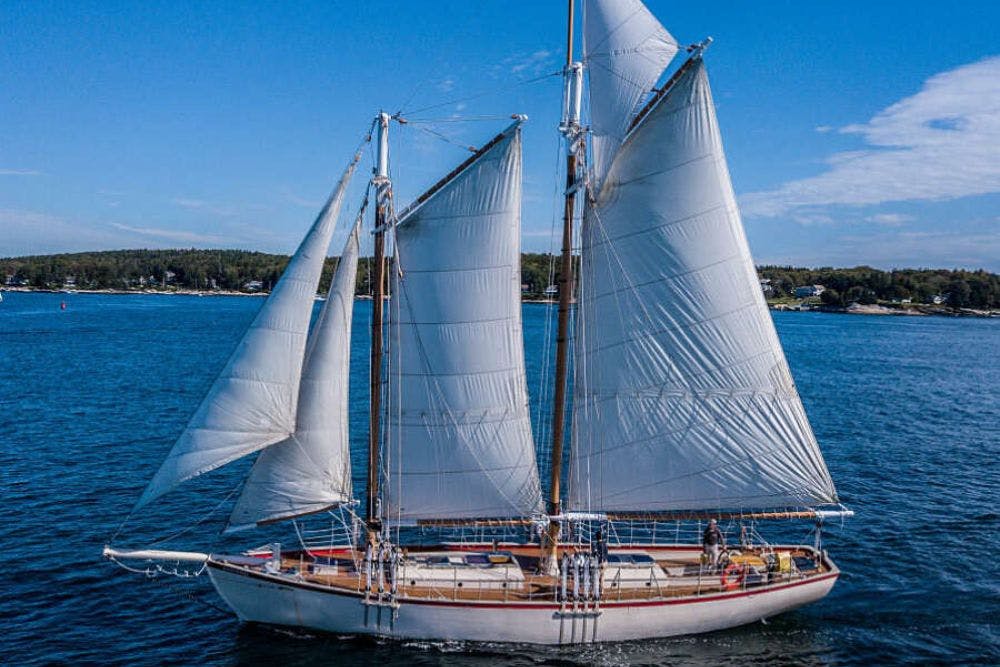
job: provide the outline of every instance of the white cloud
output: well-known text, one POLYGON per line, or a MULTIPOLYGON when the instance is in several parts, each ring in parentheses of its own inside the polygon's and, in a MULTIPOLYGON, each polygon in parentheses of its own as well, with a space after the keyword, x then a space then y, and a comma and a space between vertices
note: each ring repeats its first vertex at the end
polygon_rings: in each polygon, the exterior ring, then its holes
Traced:
POLYGON ((837 248, 833 260, 850 265, 865 264, 887 267, 936 267, 998 270, 997 259, 1000 255, 1000 235, 989 233, 976 233, 947 231, 935 232, 920 231, 906 232, 893 231, 861 236, 848 235, 838 238, 831 247, 837 248))
POLYGON ((909 221, 914 220, 913 216, 897 213, 879 213, 867 217, 866 220, 877 224, 888 226, 900 226, 909 221))
POLYGON ((237 211, 235 207, 216 204, 198 199, 178 197, 171 200, 173 204, 186 209, 203 212, 223 217, 227 217, 235 215, 237 211))
POLYGON ((279 196, 285 201, 294 205, 306 208, 317 210, 323 205, 323 200, 315 200, 299 196, 292 191, 288 186, 279 188, 279 196))
POLYGON ((75 223, 58 216, 43 212, 17 209, 0 209, 0 228, 3 232, 0 236, 0 256, 10 256, 30 254, 43 254, 72 251, 76 249, 106 249, 112 247, 120 247, 120 240, 116 245, 116 235, 108 230, 75 223))
POLYGON ((741 208, 747 216, 774 217, 817 206, 836 205, 872 205, 886 202, 943 200, 1000 192, 1000 56, 989 58, 932 76, 919 92, 884 109, 867 122, 840 128, 839 133, 860 135, 869 148, 834 154, 827 161, 829 168, 824 174, 789 182, 774 190, 749 194, 741 197, 741 208))
POLYGON ((269 210, 268 205, 260 204, 241 203, 240 205, 224 204, 194 198, 182 197, 175 197, 169 201, 176 206, 195 212, 206 214, 220 218, 238 218, 253 214, 258 214, 269 210))
POLYGON ((41 171, 29 169, 22 169, 0 168, 0 176, 36 176, 43 175, 41 171))
POLYGON ((117 229, 134 234, 187 243, 221 244, 226 242, 226 239, 218 236, 202 234, 182 230, 142 227, 138 227, 117 223, 111 223, 111 226, 117 229))
POLYGON ((537 75, 542 73, 546 67, 552 54, 549 50, 540 50, 534 52, 529 55, 518 55, 509 57, 503 61, 506 64, 510 65, 509 71, 513 73, 519 73, 523 72, 537 75))

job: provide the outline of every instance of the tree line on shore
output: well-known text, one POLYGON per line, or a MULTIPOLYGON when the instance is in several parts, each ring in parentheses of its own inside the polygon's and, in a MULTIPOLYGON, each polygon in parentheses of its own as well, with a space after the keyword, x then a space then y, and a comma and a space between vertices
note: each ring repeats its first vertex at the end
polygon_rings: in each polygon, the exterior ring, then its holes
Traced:
MULTIPOLYGON (((133 290, 158 289, 218 290, 247 292, 266 291, 278 280, 289 259, 286 255, 237 250, 151 250, 141 249, 0 258, 0 284, 48 289, 64 288, 133 290)), ((911 269, 881 270, 869 267, 808 269, 786 266, 763 266, 758 268, 759 277, 769 286, 768 297, 781 299, 793 296, 797 287, 821 284, 825 289, 819 297, 824 303, 831 306, 884 302, 943 303, 953 307, 1000 308, 1000 276, 983 270, 911 269)), ((531 297, 541 297, 558 285, 560 261, 547 253, 524 253, 521 258, 522 294, 531 297)), ((371 262, 359 261, 357 281, 357 294, 371 294, 371 262)), ((320 287, 321 291, 327 290, 336 262, 336 258, 327 258, 320 287)))
POLYGON ((850 268, 825 268, 811 269, 786 266, 758 266, 758 273, 762 279, 770 280, 771 295, 778 298, 794 295, 796 286, 823 285, 824 291, 818 296, 825 305, 843 307, 851 303, 870 304, 885 302, 930 304, 938 303, 957 308, 1000 308, 1000 275, 982 270, 912 269, 896 269, 885 271, 866 266, 850 268))

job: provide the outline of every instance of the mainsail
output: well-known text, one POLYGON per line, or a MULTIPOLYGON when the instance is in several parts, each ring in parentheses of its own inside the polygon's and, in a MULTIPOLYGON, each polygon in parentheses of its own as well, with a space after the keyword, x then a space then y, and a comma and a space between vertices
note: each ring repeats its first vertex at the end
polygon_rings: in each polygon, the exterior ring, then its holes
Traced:
POLYGON ((393 270, 385 467, 388 471, 386 520, 405 522, 426 518, 524 517, 541 510, 541 495, 528 409, 521 322, 519 246, 520 231, 521 163, 520 123, 513 124, 452 177, 400 218, 395 229, 397 268, 393 270))
POLYGON ((311 313, 323 265, 346 187, 359 158, 359 153, 351 162, 279 280, 185 429, 137 503, 136 508, 142 507, 187 480, 287 438, 294 432, 298 392, 311 313))
POLYGON ((230 518, 229 530, 316 512, 351 499, 351 475, 349 441, 348 385, 352 315, 359 249, 359 227, 355 225, 343 250, 325 302, 308 342, 298 401, 297 426, 292 436, 262 451, 252 469, 230 518))
POLYGON ((583 225, 575 365, 573 452, 570 467, 570 507, 575 510, 638 511, 794 506, 836 501, 835 490, 798 396, 759 286, 730 182, 705 69, 697 54, 671 87, 627 137, 586 209, 583 225))
POLYGON ((603 180, 614 156, 625 136, 641 100, 648 95, 662 73, 678 51, 677 42, 639 0, 587 0, 584 7, 584 46, 587 69, 589 75, 592 148, 591 165, 598 181, 603 180))

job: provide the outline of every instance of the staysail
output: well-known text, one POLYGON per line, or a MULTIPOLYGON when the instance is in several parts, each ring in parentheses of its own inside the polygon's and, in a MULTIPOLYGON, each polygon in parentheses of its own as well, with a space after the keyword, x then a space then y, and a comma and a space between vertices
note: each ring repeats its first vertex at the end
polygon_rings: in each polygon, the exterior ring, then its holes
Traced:
POLYGON ((269 296, 194 415, 138 501, 136 508, 143 506, 185 481, 287 438, 294 432, 298 392, 312 307, 324 262, 345 190, 361 154, 355 156, 269 296))
POLYGON ((297 426, 292 436, 263 450, 254 465, 229 520, 229 532, 260 523, 290 518, 323 510, 351 499, 351 475, 349 441, 348 384, 352 317, 359 249, 359 228, 357 224, 349 235, 335 272, 326 300, 308 341, 298 400, 297 426))
POLYGON ((541 495, 528 409, 520 307, 520 261, 521 137, 518 121, 409 211, 402 213, 395 229, 397 267, 392 273, 387 424, 384 466, 388 471, 386 520, 404 522, 427 518, 527 517, 541 509, 541 495))
POLYGON ((795 506, 836 501, 836 492, 795 388, 759 285, 732 189, 704 65, 697 55, 625 140, 584 215, 575 361, 574 428, 569 504, 574 510, 637 511, 795 506))
POLYGON ((638 108, 678 50, 677 42, 639 0, 587 0, 584 6, 584 51, 591 92, 590 101, 592 148, 591 165, 598 181, 603 180, 638 108))

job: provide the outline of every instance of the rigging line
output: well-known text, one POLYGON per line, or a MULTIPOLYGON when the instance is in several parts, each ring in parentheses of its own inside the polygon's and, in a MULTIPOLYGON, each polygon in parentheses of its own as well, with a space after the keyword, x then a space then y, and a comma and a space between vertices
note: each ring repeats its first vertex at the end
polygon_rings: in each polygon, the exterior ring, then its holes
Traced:
MULTIPOLYGON (((239 483, 225 498, 194 524, 185 528, 175 534, 153 542, 147 546, 154 546, 162 544, 188 532, 206 521, 242 488, 245 480, 239 483)), ((130 511, 119 525, 109 541, 109 544, 113 544, 121 532, 124 527, 135 514, 135 509, 130 511)))
POLYGON ((404 124, 409 124, 448 123, 475 122, 509 120, 511 115, 489 115, 467 116, 455 116, 444 118, 429 118, 412 120, 400 116, 396 120, 404 124))
MULTIPOLYGON (((493 483, 494 488, 510 506, 516 510, 522 506, 510 497, 501 486, 502 481, 494 474, 498 471, 485 465, 483 459, 468 437, 464 437, 460 432, 459 427, 463 425, 456 416, 455 412, 448 403, 444 389, 431 368, 430 358, 418 328, 414 326, 413 334, 418 354, 423 365, 429 372, 427 376, 433 378, 428 384, 432 385, 435 391, 431 398, 436 405, 441 407, 438 412, 448 420, 443 425, 454 427, 456 439, 473 458, 481 471, 493 483)), ((404 282, 400 281, 398 286, 402 297, 406 299, 409 305, 410 299, 404 282)), ((499 425, 490 439, 495 442, 500 437, 499 425)), ((429 436, 431 430, 426 423, 426 416, 424 416, 425 426, 429 436)), ((505 409, 505 415, 510 409, 509 405, 505 409)), ((477 427, 476 431, 482 430, 477 427)))
POLYGON ((430 128, 417 126, 416 129, 431 135, 447 143, 474 153, 478 150, 475 146, 460 143, 437 131, 430 128))
MULTIPOLYGON (((655 321, 641 296, 639 294, 621 258, 618 253, 614 243, 609 236, 600 215, 598 207, 594 206, 592 210, 598 227, 607 244, 608 253, 614 260, 618 266, 619 270, 629 285, 631 295, 640 308, 647 324, 655 325, 655 321)), ((676 365, 669 355, 664 358, 677 376, 683 377, 676 365)), ((690 389, 690 384, 686 382, 688 389, 690 389)))
POLYGON ((154 541, 147 546, 151 547, 161 545, 189 532, 204 523, 221 508, 238 492, 244 487, 244 481, 241 481, 214 507, 193 524, 173 534, 159 540, 154 541))
MULTIPOLYGON (((653 81, 653 88, 648 88, 641 82, 633 80, 624 74, 617 71, 607 64, 598 59, 587 58, 584 62, 589 65, 591 70, 598 66, 623 82, 630 85, 640 88, 645 89, 643 94, 648 95, 656 92, 655 84, 670 65, 668 64, 653 81)), ((638 109, 634 109, 630 110, 630 116, 634 116, 638 109)), ((637 102, 637 107, 641 108, 637 102)))
POLYGON ((517 87, 534 83, 547 79, 554 76, 563 76, 563 71, 561 69, 555 72, 548 73, 528 79, 517 81, 508 85, 479 92, 465 97, 453 99, 448 101, 411 110, 401 110, 397 115, 407 116, 420 113, 426 111, 480 98, 486 96, 508 91, 517 87))
MULTIPOLYGON (((539 469, 548 473, 551 444, 547 440, 546 422, 543 416, 548 397, 549 380, 551 364, 552 320, 553 303, 546 303, 543 342, 543 359, 539 382, 539 389, 537 405, 537 440, 542 458, 539 469)), ((554 284, 555 262, 554 247, 556 239, 556 230, 559 213, 560 169, 565 141, 564 136, 558 143, 556 150, 556 163, 552 171, 554 177, 548 253, 549 259, 545 286, 543 288, 543 297, 548 286, 554 284)))
MULTIPOLYGON (((418 354, 423 367, 429 371, 429 376, 433 378, 428 384, 432 385, 435 391, 431 398, 434 403, 440 406, 439 412, 450 420, 450 425, 455 428, 458 441, 472 457, 492 484, 494 488, 510 506, 516 510, 523 506, 512 498, 501 486, 501 481, 495 475, 495 470, 486 467, 482 458, 469 439, 458 433, 459 421, 456 417, 454 411, 448 403, 444 390, 439 380, 434 376, 430 361, 430 356, 427 351, 418 327, 413 327, 413 336, 418 354)), ((395 274, 397 278, 397 285, 400 296, 407 301, 407 310, 411 311, 409 294, 405 282, 400 274, 395 274)), ((491 439, 495 442, 501 433, 498 426, 491 439)), ((525 482, 517 493, 523 496, 525 482)), ((530 439, 530 416, 528 423, 530 439)), ((400 302, 400 311, 404 307, 400 302)), ((510 411, 510 405, 505 410, 510 411)))

